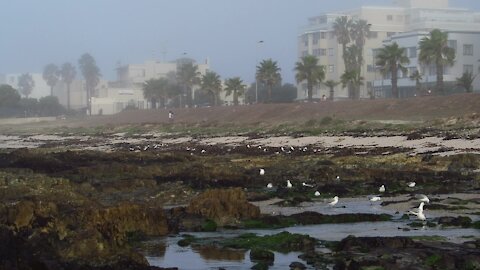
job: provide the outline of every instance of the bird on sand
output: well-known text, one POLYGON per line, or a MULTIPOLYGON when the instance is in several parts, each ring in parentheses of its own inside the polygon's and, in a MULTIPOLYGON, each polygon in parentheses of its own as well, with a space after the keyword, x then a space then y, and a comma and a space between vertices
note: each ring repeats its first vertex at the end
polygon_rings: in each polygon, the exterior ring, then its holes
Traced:
POLYGON ((423 212, 424 211, 423 206, 424 208, 424 202, 421 202, 418 208, 418 211, 414 212, 416 211, 409 211, 410 214, 416 215, 419 220, 424 221, 426 220, 426 217, 423 212))
POLYGON ((331 206, 335 206, 338 202, 339 201, 339 197, 338 196, 334 196, 336 197, 332 197, 334 198, 330 200, 328 204, 331 206))
POLYGON ((293 186, 291 182, 289 181, 291 180, 287 180, 287 188, 292 188, 293 186))
POLYGON ((384 191, 385 193, 385 189, 386 190, 384 185, 383 185, 379 187, 379 192, 383 193, 384 191))
POLYGON ((428 197, 426 195, 422 194, 419 194, 415 195, 415 198, 419 200, 421 202, 430 203, 430 201, 428 197))
POLYGON ((407 186, 411 188, 415 187, 416 183, 416 182, 411 181, 413 182, 409 182, 408 181, 407 186))
POLYGON ((261 176, 265 175, 265 171, 262 167, 259 171, 259 173, 261 176))
POLYGON ((268 183, 266 187, 270 189, 273 188, 273 184, 272 183, 268 183))
POLYGON ((317 197, 320 196, 320 192, 318 191, 317 191, 313 194, 317 197))

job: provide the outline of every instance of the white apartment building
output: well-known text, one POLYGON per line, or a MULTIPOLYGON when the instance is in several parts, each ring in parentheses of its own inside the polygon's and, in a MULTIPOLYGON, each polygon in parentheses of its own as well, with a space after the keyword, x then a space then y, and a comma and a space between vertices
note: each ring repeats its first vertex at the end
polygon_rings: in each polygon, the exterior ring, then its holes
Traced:
MULTIPOLYGON (((328 13, 309 19, 309 25, 303 28, 298 38, 298 53, 299 57, 310 55, 318 56, 320 64, 326 66, 326 80, 333 80, 338 82, 345 69, 342 54, 341 46, 338 42, 333 30, 333 25, 337 17, 346 16, 354 20, 366 20, 370 26, 370 34, 365 44, 363 54, 364 62, 361 75, 365 79, 360 91, 360 98, 368 98, 372 95, 381 96, 388 96, 387 91, 390 87, 388 78, 384 78, 375 68, 375 50, 390 42, 397 42, 401 46, 407 48, 411 58, 410 71, 419 66, 416 61, 416 56, 418 52, 418 41, 431 30, 437 28, 451 33, 452 47, 456 41, 457 46, 467 45, 467 52, 474 51, 470 58, 457 57, 454 67, 445 71, 450 72, 444 81, 455 79, 461 76, 460 70, 465 69, 470 70, 472 64, 475 71, 478 65, 470 63, 477 55, 474 47, 479 47, 478 38, 480 27, 480 14, 469 10, 449 8, 447 0, 395 0, 393 6, 387 7, 361 7, 357 9, 342 12, 328 13), (417 48, 415 54, 413 48, 417 48)), ((329 95, 329 89, 323 85, 319 85, 314 91, 314 99, 329 95)), ((335 99, 348 98, 348 91, 340 85, 335 88, 335 99)), ((298 87, 298 99, 306 99, 306 84, 302 83, 298 87)), ((415 83, 404 78, 399 86, 406 86, 411 87, 415 83)), ((435 81, 436 75, 423 77, 430 82, 435 81)), ((458 56, 463 52, 457 51, 458 56)), ((408 77, 409 73, 401 76, 408 77)))

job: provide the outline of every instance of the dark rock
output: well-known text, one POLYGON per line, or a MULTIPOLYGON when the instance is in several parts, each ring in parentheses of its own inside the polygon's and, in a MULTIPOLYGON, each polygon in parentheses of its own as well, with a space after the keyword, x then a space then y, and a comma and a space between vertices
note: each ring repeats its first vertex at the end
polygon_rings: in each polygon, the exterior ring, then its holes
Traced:
POLYGON ((270 251, 265 249, 254 248, 250 250, 250 259, 254 262, 264 261, 269 262, 273 262, 275 258, 274 253, 270 251))
POLYGON ((290 269, 295 270, 302 270, 306 269, 306 267, 303 263, 299 262, 293 262, 289 265, 290 269))
POLYGON ((457 226, 466 228, 471 226, 472 222, 472 219, 469 217, 464 216, 460 216, 458 217, 442 217, 438 218, 438 224, 440 224, 444 226, 457 226))

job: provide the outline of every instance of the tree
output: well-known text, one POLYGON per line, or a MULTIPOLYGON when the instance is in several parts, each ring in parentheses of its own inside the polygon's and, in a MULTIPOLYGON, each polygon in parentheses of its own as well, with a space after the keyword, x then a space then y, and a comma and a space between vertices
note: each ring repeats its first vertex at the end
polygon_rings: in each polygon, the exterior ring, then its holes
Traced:
POLYGON ((98 67, 94 58, 90 54, 86 53, 81 56, 79 60, 79 66, 82 74, 85 80, 86 88, 86 93, 87 109, 91 115, 91 98, 94 93, 95 88, 98 84, 101 76, 100 71, 98 67))
POLYGON ((239 104, 238 99, 238 97, 244 95, 246 87, 243 83, 243 81, 239 78, 241 77, 233 77, 235 78, 230 78, 225 81, 226 89, 225 87, 226 92, 226 96, 230 96, 233 92, 233 101, 234 105, 238 105, 239 104))
POLYGON ((19 102, 21 98, 20 95, 17 90, 10 86, 10 85, 2 84, 4 85, 0 85, 0 107, 15 107, 19 102))
POLYGON ((465 92, 469 93, 473 92, 472 85, 473 87, 473 83, 476 77, 476 75, 474 76, 469 72, 464 72, 461 77, 457 78, 456 77, 457 85, 458 86, 462 87, 467 91, 465 92))
POLYGON ((415 81, 416 85, 416 94, 420 94, 421 92, 421 82, 423 79, 423 77, 421 73, 417 70, 416 70, 409 76, 410 80, 415 81))
POLYGON ((67 110, 70 110, 70 90, 71 84, 75 78, 76 76, 76 70, 74 66, 71 63, 67 62, 62 65, 60 72, 60 76, 62 80, 65 84, 67 88, 67 110))
POLYGON ((330 90, 330 92, 329 99, 333 101, 334 99, 334 89, 339 83, 340 85, 340 83, 333 80, 329 80, 324 83, 330 90))
POLYGON ((38 106, 38 110, 40 115, 45 116, 56 116, 65 113, 65 109, 59 102, 57 97, 55 96, 47 96, 39 99, 38 106))
POLYGON ((178 82, 184 86, 186 93, 187 102, 186 102, 188 106, 192 106, 193 98, 193 86, 198 85, 201 81, 200 77, 200 73, 198 70, 198 66, 193 64, 192 62, 186 62, 181 65, 177 74, 177 78, 178 82))
POLYGON ((410 62, 409 58, 405 55, 405 48, 400 48, 396 42, 390 45, 386 45, 378 51, 376 65, 380 67, 380 71, 384 74, 391 74, 392 94, 393 98, 399 98, 398 83, 398 71, 407 72, 407 68, 403 65, 410 62))
POLYGON ((172 93, 172 86, 167 78, 160 78, 158 79, 151 79, 147 81, 143 84, 143 93, 145 98, 151 102, 152 108, 157 108, 157 102, 160 101, 160 107, 164 108, 167 100, 172 93))
MULTIPOLYGON (((346 70, 341 76, 341 81, 343 88, 348 87, 349 91, 352 89, 359 89, 362 84, 363 86, 363 82, 364 78, 360 75, 358 71, 354 70, 349 70, 351 71, 346 70)), ((355 98, 356 94, 354 93, 349 93, 349 96, 351 96, 355 98)))
POLYGON ((59 79, 60 72, 58 68, 55 64, 52 63, 45 66, 43 72, 43 78, 46 82, 49 87, 50 85, 50 95, 53 96, 53 89, 54 87, 57 83, 59 79))
POLYGON ((300 62, 296 62, 295 72, 296 70, 296 80, 298 84, 303 81, 307 81, 308 101, 311 102, 313 97, 313 89, 314 85, 320 84, 325 78, 325 71, 324 66, 320 66, 318 63, 318 59, 315 56, 310 55, 302 57, 300 62))
POLYGON ((27 99, 32 92, 35 85, 35 83, 32 77, 29 73, 28 73, 20 75, 18 81, 18 85, 20 93, 24 95, 27 99))
POLYGON ((351 42, 350 30, 352 23, 351 19, 350 21, 347 16, 337 17, 333 25, 333 29, 335 34, 337 38, 337 42, 342 45, 342 49, 345 67, 346 70, 348 67, 345 57, 347 49, 347 45, 351 42))
POLYGON ((212 95, 213 97, 213 105, 216 106, 218 105, 219 94, 222 90, 222 83, 219 75, 216 73, 212 71, 208 71, 205 75, 202 76, 201 83, 201 89, 206 92, 212 95))
POLYGON ((429 36, 421 39, 419 45, 420 49, 419 58, 419 62, 428 65, 434 64, 436 68, 436 91, 439 93, 444 94, 444 81, 443 77, 444 71, 445 66, 451 66, 454 64, 455 56, 455 49, 448 47, 448 32, 443 32, 438 29, 435 29, 431 31, 429 36))
MULTIPOLYGON (((358 21, 353 21, 350 25, 350 36, 355 45, 358 50, 356 54, 355 69, 358 69, 360 73, 364 62, 363 55, 364 46, 367 38, 368 38, 370 31, 370 26, 366 20, 356 20, 358 21)), ((345 68, 348 69, 348 67, 345 68)))
POLYGON ((272 102, 272 91, 273 87, 281 82, 280 68, 278 67, 277 62, 271 59, 267 59, 262 61, 257 67, 256 78, 264 84, 267 88, 268 93, 267 98, 267 102, 272 102))

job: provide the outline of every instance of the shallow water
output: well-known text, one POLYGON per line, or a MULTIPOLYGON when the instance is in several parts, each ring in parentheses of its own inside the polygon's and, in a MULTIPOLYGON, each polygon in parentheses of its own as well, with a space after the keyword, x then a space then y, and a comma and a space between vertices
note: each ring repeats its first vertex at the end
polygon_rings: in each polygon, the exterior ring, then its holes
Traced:
MULTIPOLYGON (((287 231, 292 233, 307 234, 320 240, 335 241, 339 241, 350 235, 361 237, 367 236, 370 237, 417 236, 439 236, 444 237, 447 241, 459 243, 472 240, 472 237, 480 237, 479 231, 475 229, 449 228, 444 228, 438 227, 432 228, 426 227, 413 229, 407 225, 408 221, 400 221, 378 222, 368 222, 348 224, 329 224, 305 226, 298 226, 273 230, 227 230, 209 233, 191 233, 191 235, 202 238, 234 237, 247 232, 254 233, 261 235, 267 235, 276 234, 283 231, 287 231)), ((176 244, 182 237, 177 236, 151 240, 149 244, 154 244, 160 252, 154 253, 151 249, 144 251, 150 264, 155 266, 166 267, 179 267, 179 269, 195 270, 198 269, 217 269, 221 267, 228 269, 249 269, 255 264, 250 261, 248 251, 238 251, 226 249, 203 249, 188 247, 180 247, 176 244)), ((294 252, 287 254, 275 253, 275 264, 269 269, 289 269, 288 265, 294 261, 304 262, 298 258, 299 252, 294 252)))

